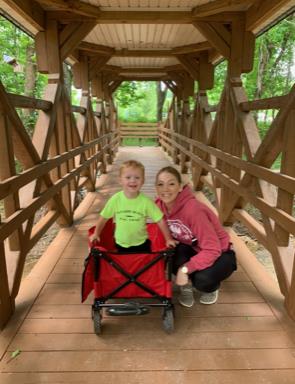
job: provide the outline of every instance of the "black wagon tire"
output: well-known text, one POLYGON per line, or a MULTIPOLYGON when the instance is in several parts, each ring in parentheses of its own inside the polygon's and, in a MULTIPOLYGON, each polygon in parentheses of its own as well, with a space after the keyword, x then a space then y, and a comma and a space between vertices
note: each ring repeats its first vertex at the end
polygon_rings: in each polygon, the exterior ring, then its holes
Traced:
POLYGON ((163 317, 163 327, 166 333, 170 334, 173 333, 174 329, 174 314, 173 309, 166 309, 168 310, 164 310, 163 317))
POLYGON ((99 311, 93 311, 93 316, 94 330, 95 334, 100 335, 102 331, 102 325, 101 323, 102 317, 99 311))

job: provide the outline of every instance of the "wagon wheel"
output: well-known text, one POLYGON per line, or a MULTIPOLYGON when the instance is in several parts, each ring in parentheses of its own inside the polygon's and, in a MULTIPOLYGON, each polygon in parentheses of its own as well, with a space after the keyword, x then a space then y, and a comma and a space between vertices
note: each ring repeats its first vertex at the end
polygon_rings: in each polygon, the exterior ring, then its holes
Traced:
POLYGON ((100 313, 100 311, 93 311, 93 316, 94 330, 95 334, 100 335, 102 330, 102 326, 101 323, 102 317, 100 313))
POLYGON ((163 319, 163 327, 166 333, 171 334, 174 330, 174 314, 173 309, 166 309, 164 310, 163 319))

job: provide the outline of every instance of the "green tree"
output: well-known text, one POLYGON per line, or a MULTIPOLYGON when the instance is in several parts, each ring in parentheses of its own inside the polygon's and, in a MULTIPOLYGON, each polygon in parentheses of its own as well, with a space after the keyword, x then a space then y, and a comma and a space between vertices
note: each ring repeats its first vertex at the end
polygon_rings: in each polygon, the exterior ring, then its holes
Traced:
MULTIPOLYGON (((38 98, 42 97, 43 92, 45 85, 47 82, 47 77, 41 74, 36 71, 36 56, 34 48, 34 40, 16 26, 0 15, 0 32, 1 36, 0 43, 0 50, 1 54, 0 59, 0 72, 1 80, 8 92, 18 94, 30 96, 38 98)), ((37 111, 17 110, 27 130, 31 134, 37 118, 37 111)))

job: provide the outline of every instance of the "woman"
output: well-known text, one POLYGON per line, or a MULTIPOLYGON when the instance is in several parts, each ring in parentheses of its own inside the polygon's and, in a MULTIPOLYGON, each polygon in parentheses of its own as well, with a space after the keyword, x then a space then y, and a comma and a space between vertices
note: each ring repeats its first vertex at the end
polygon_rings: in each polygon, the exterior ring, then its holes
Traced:
POLYGON ((163 212, 172 235, 179 243, 176 247, 176 253, 173 259, 173 271, 176 276, 176 284, 180 286, 179 302, 184 306, 191 307, 194 303, 193 291, 189 279, 195 288, 201 292, 200 302, 203 304, 212 304, 217 301, 220 282, 230 276, 237 267, 236 264, 235 252, 231 249, 231 245, 228 234, 222 227, 217 217, 208 207, 197 200, 188 186, 182 187, 181 180, 181 176, 175 168, 168 166, 160 170, 156 177, 156 188, 158 197, 156 202, 163 212))

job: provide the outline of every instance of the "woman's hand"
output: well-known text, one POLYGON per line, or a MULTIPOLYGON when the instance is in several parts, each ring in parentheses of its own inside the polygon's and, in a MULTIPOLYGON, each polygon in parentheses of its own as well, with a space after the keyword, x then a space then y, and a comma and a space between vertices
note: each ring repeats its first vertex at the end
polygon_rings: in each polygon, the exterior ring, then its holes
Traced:
POLYGON ((177 272, 176 277, 175 283, 180 286, 182 286, 188 284, 189 278, 188 279, 188 274, 183 272, 182 272, 181 268, 183 267, 180 267, 177 272))
POLYGON ((175 246, 179 243, 178 241, 173 239, 173 238, 166 240, 166 247, 168 248, 172 248, 177 247, 175 246))

